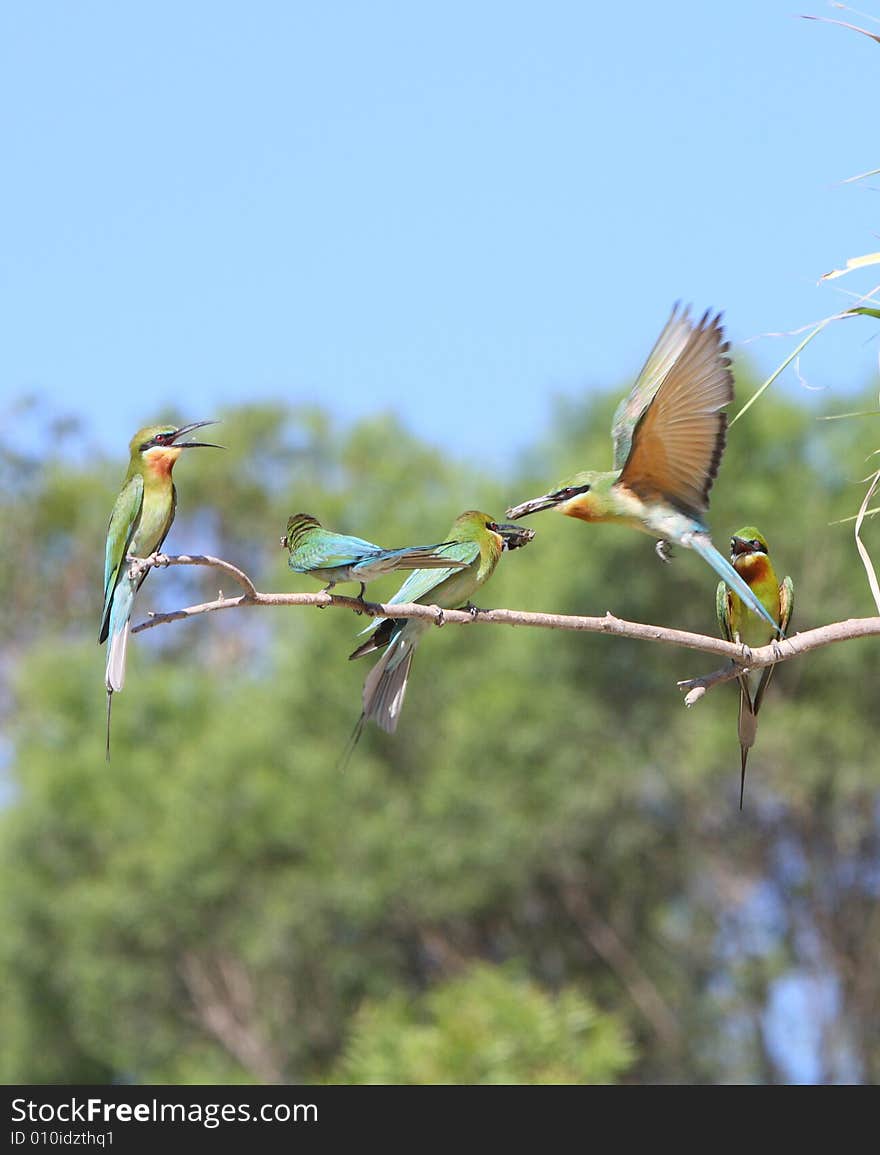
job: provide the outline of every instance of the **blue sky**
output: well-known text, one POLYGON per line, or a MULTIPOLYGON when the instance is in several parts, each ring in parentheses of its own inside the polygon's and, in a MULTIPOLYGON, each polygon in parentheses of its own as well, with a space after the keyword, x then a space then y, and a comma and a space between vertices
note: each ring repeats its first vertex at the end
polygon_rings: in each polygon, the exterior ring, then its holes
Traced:
MULTIPOLYGON (((837 181, 880 164, 870 125, 880 48, 862 36, 793 17, 797 10, 841 16, 819 2, 750 0, 733 5, 541 3, 204 3, 49 3, 4 6, 0 22, 0 103, 4 164, 0 193, 1 395, 36 390, 83 417, 91 437, 111 450, 172 399, 190 419, 211 417, 221 404, 263 397, 321 401, 347 417, 382 409, 396 411, 419 433, 463 453, 485 444, 488 428, 497 452, 530 444, 550 416, 553 396, 624 382, 639 366, 677 297, 724 309, 733 341, 802 325, 848 303, 833 288, 867 289, 871 273, 817 287, 818 276, 848 257, 876 248, 877 193, 837 181)), ((877 378, 873 322, 854 319, 814 342, 801 368, 810 383, 843 392, 877 378)), ((769 371, 796 343, 790 338, 748 346, 760 371, 769 371)))

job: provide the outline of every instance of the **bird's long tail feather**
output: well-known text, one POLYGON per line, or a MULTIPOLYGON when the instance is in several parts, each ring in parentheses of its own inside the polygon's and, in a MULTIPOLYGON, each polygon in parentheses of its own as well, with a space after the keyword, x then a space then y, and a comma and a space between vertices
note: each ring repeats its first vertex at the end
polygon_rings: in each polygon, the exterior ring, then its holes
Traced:
POLYGON ((715 548, 707 534, 694 533, 685 535, 682 539, 682 543, 694 549, 739 596, 747 607, 768 622, 781 637, 782 631, 778 624, 757 598, 748 585, 729 562, 715 548))
POLYGON ((337 765, 337 768, 340 773, 345 771, 348 766, 364 730, 366 719, 362 711, 355 725, 337 765))
POLYGON ((108 763, 110 762, 110 743, 111 721, 112 695, 112 691, 108 688, 107 693, 106 733, 106 739, 105 756, 108 763))
POLYGON ((114 592, 109 621, 105 678, 107 693, 106 759, 110 762, 110 724, 113 693, 121 691, 125 681, 127 649, 130 632, 130 619, 135 591, 136 587, 125 574, 119 582, 114 592))
POLYGON ((417 637, 404 628, 390 643, 365 680, 362 699, 364 720, 374 720, 380 728, 389 733, 396 730, 403 704, 417 637))
POLYGON ((741 778, 740 811, 743 807, 744 785, 749 751, 755 741, 757 726, 757 719, 747 677, 739 678, 740 690, 740 699, 738 721, 738 735, 741 748, 741 778))
POLYGON ((120 692, 124 685, 126 668, 127 648, 130 631, 130 621, 126 620, 123 625, 109 636, 105 680, 108 692, 120 692))
POLYGON ((443 545, 433 545, 422 547, 410 547, 390 552, 391 569, 399 569, 422 568, 429 569, 448 568, 454 570, 465 568, 466 563, 454 559, 442 552, 443 545))

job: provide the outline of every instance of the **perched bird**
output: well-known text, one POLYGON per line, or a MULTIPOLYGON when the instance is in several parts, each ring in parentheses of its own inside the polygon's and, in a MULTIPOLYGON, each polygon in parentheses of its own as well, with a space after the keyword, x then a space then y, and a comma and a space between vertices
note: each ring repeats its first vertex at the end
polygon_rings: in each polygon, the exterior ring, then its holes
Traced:
MULTIPOLYGON (((415 602, 450 609, 466 606, 471 597, 492 575, 504 550, 519 548, 532 540, 535 531, 518 526, 497 523, 487 514, 477 511, 467 511, 459 516, 453 524, 448 536, 451 542, 445 551, 465 567, 457 570, 419 570, 410 575, 388 604, 415 602)), ((363 690, 363 710, 352 737, 349 750, 356 744, 366 721, 371 720, 386 732, 393 733, 398 725, 415 648, 425 632, 432 624, 422 619, 375 619, 368 628, 370 637, 349 656, 351 660, 385 649, 383 654, 367 676, 363 690)))
POLYGON ((338 534, 323 528, 318 520, 310 514, 300 513, 289 517, 286 536, 281 539, 281 545, 289 550, 289 566, 294 572, 307 574, 327 583, 325 590, 329 591, 339 582, 359 582, 361 600, 367 583, 394 571, 424 569, 463 569, 467 563, 458 561, 445 552, 452 543, 446 542, 431 545, 388 550, 359 538, 338 534))
MULTIPOLYGON (((780 584, 770 560, 766 539, 755 527, 749 526, 738 531, 731 539, 731 560, 734 567, 779 627, 779 632, 784 634, 790 622, 794 599, 793 581, 788 575, 780 584)), ((774 641, 777 631, 746 613, 740 597, 720 581, 716 593, 716 612, 722 636, 729 641, 743 644, 752 648, 759 648, 774 641)), ((755 740, 758 714, 775 665, 771 665, 739 676, 740 695, 738 732, 741 749, 741 782, 740 805, 742 810, 745 777, 748 753, 755 740)))
POLYGON ((179 440, 194 430, 215 423, 209 420, 178 427, 170 425, 148 426, 138 431, 130 442, 130 461, 123 484, 112 511, 106 540, 103 607, 99 644, 109 639, 105 679, 108 697, 106 753, 109 761, 110 739, 110 713, 113 693, 121 690, 124 683, 127 646, 134 595, 146 576, 144 571, 134 578, 130 574, 129 558, 147 558, 160 548, 173 522, 176 508, 176 491, 172 481, 172 469, 182 449, 196 447, 220 447, 209 443, 179 440))
POLYGON ((697 323, 676 306, 632 389, 616 410, 612 432, 614 447, 614 470, 606 472, 581 472, 550 493, 506 510, 513 520, 552 507, 564 514, 589 522, 621 522, 659 538, 658 554, 666 561, 665 544, 671 540, 696 551, 739 595, 749 608, 775 627, 768 613, 739 574, 714 547, 702 517, 709 505, 709 492, 717 474, 726 439, 726 416, 721 410, 733 399, 733 380, 719 313, 712 319, 708 310, 697 323))

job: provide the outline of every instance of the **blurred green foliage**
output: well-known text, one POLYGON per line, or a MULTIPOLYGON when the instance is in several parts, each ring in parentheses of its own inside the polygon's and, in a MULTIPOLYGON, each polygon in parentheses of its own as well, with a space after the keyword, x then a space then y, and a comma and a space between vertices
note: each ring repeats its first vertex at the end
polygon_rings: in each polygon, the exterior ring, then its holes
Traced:
POLYGON ((414 1002, 401 995, 365 1005, 356 1017, 347 1052, 333 1078, 338 1083, 429 1084, 568 1084, 612 1082, 631 1062, 625 1035, 613 1016, 599 1015, 579 993, 569 989, 552 998, 533 982, 519 981, 499 966, 477 965, 461 977, 449 980, 414 1002))
MULTIPOLYGON (((7 780, 0 847, 1 1077, 5 1082, 399 1080, 718 1082, 880 1078, 880 840, 878 836, 877 645, 869 640, 831 647, 781 667, 766 701, 740 814, 735 688, 720 687, 687 712, 674 682, 714 667, 700 655, 608 637, 474 625, 434 631, 419 649, 398 734, 367 733, 345 775, 336 766, 357 715, 366 663, 345 661, 364 620, 334 609, 233 610, 159 628, 133 639, 126 690, 114 703, 113 764, 103 762, 103 651, 96 647, 104 534, 127 448, 109 461, 90 446, 83 426, 38 409, 28 415, 32 437, 16 437, 16 413, 0 431, 0 692, 7 780), (811 992, 820 981, 831 994, 809 1009, 816 1041, 807 1054, 785 1044, 792 984, 811 992)), ((419 442, 389 416, 345 427, 320 411, 251 404, 223 414, 224 450, 180 461, 178 516, 165 547, 171 552, 213 552, 245 567, 262 590, 318 589, 290 573, 278 541, 290 512, 313 511, 327 526, 393 546, 436 540, 460 510, 477 507, 496 515, 581 466, 606 467, 616 392, 561 409, 545 441, 499 476, 419 442)), ((857 511, 873 431, 866 422, 819 422, 807 407, 769 394, 732 431, 709 517, 718 548, 740 524, 757 523, 797 589, 796 630, 874 611, 850 528, 832 523, 857 511)), ((648 538, 613 526, 587 527, 547 513, 534 518, 535 543, 504 558, 479 604, 568 613, 605 613, 714 633, 714 573, 686 550, 661 566, 648 538)), ((217 573, 169 569, 149 575, 134 616, 216 596, 217 573)), ((377 599, 395 589, 391 581, 370 588, 377 599)))

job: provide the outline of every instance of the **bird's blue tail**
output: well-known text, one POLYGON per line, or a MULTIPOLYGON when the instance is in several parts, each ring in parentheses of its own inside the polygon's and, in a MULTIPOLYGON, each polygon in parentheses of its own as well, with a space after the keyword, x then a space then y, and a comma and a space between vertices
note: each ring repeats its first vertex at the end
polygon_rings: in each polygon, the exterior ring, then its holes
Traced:
POLYGON ((108 692, 117 692, 122 689, 125 678, 126 657, 132 607, 136 587, 126 572, 120 579, 113 593, 113 600, 109 620, 105 681, 108 692))
POLYGON ((694 533, 682 538, 682 543, 688 545, 695 550, 738 595, 746 606, 769 623, 780 637, 784 636, 781 628, 757 598, 742 577, 737 573, 732 564, 725 559, 713 545, 707 534, 694 533))

